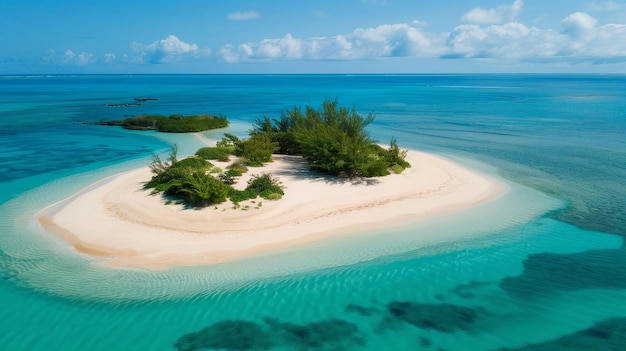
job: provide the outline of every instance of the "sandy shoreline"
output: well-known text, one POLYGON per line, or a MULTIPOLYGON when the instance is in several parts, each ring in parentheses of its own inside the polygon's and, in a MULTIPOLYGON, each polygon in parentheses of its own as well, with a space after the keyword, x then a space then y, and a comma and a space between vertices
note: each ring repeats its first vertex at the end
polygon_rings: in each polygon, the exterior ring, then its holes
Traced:
MULTIPOLYGON (((174 266, 218 263, 307 243, 335 235, 404 224, 424 218, 453 212, 497 198, 507 191, 507 186, 503 183, 440 157, 410 150, 406 159, 413 165, 403 173, 361 182, 342 181, 310 172, 302 158, 276 155, 275 161, 262 168, 251 168, 247 174, 271 173, 280 178, 285 188, 285 196, 279 201, 258 200, 243 204, 241 209, 234 209, 230 202, 199 210, 185 209, 179 205, 165 205, 162 196, 152 196, 141 187, 152 175, 147 167, 113 176, 97 183, 69 198, 42 210, 37 217, 46 231, 62 236, 77 252, 97 257, 105 264, 132 268, 163 269, 174 266)), ((245 188, 246 179, 242 178, 238 185, 245 188)))

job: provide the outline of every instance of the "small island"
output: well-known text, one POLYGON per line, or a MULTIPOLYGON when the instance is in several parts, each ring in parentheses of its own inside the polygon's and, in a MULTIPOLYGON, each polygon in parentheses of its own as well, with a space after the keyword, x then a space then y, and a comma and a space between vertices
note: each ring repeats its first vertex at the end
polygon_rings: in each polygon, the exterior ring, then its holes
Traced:
POLYGON ((178 133, 199 132, 211 129, 217 129, 227 127, 229 123, 225 117, 221 116, 214 116, 206 114, 200 115, 192 115, 188 116, 178 115, 172 115, 168 116, 160 115, 143 115, 122 120, 106 121, 100 122, 100 125, 111 126, 120 126, 126 129, 133 130, 155 130, 161 132, 178 133))
POLYGON ((203 147, 195 155, 181 160, 177 160, 177 151, 175 147, 166 161, 155 155, 150 167, 154 175, 144 187, 177 199, 186 206, 201 207, 222 203, 229 199, 237 206, 239 202, 260 197, 270 200, 280 199, 284 193, 279 180, 270 174, 254 175, 244 190, 237 190, 232 186, 242 174, 248 171, 248 167, 261 167, 268 162, 272 162, 272 154, 280 154, 304 157, 311 170, 342 178, 367 178, 384 176, 394 173, 398 174, 411 165, 405 159, 407 151, 399 148, 394 138, 389 148, 384 148, 373 141, 364 128, 375 119, 373 115, 364 117, 355 111, 339 106, 337 100, 323 102, 321 110, 307 106, 304 113, 299 107, 282 114, 280 119, 271 120, 267 117, 254 123, 249 138, 241 140, 232 134, 227 134, 213 147, 203 147), (236 161, 227 166, 226 170, 214 166, 210 160, 228 162, 231 156, 237 157, 236 161))
POLYGON ((335 101, 326 101, 321 108, 292 109, 276 119, 264 118, 255 122, 248 138, 243 139, 227 134, 219 141, 207 141, 208 147, 201 148, 193 156, 178 160, 175 146, 165 161, 155 156, 150 166, 122 173, 100 181, 72 196, 41 211, 36 217, 47 231, 63 238, 74 250, 106 265, 126 268, 163 269, 184 265, 215 264, 302 246, 338 235, 355 234, 353 240, 359 240, 357 233, 406 224, 430 217, 444 215, 499 198, 509 189, 506 184, 441 157, 412 150, 400 150, 394 139, 388 149, 375 143, 363 129, 373 120, 373 116, 362 117, 354 111, 339 107, 335 101))

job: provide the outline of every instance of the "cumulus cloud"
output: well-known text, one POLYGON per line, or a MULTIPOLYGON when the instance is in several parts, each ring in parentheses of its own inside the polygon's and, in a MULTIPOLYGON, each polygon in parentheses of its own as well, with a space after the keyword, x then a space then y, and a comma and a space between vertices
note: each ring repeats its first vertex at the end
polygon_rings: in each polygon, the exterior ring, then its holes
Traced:
POLYGON ((570 57, 578 57, 590 61, 609 61, 616 60, 626 61, 626 44, 623 42, 626 37, 626 24, 610 24, 595 26, 596 22, 582 16, 583 20, 575 23, 576 27, 573 33, 566 34, 570 40, 565 41, 562 46, 561 53, 570 57))
POLYGON ((65 64, 75 64, 83 66, 92 63, 96 62, 95 56, 90 53, 83 52, 76 54, 71 50, 68 49, 61 57, 61 62, 65 64))
POLYGON ((572 14, 571 14, 562 20, 563 29, 563 33, 567 34, 574 38, 580 38, 588 36, 593 34, 594 30, 597 20, 591 16, 585 13, 581 12, 577 12, 572 14))
POLYGON ((63 54, 57 54, 54 50, 50 49, 46 54, 43 59, 44 62, 50 64, 71 65, 84 66, 98 62, 95 55, 90 53, 84 52, 76 53, 68 48, 63 54))
POLYGON ((228 19, 232 20, 236 20, 240 21, 245 20, 251 20, 260 18, 260 14, 258 12, 254 11, 249 11, 245 12, 237 12, 229 13, 227 17, 228 19))
POLYGON ((442 58, 508 58, 522 61, 545 62, 590 62, 594 63, 619 62, 626 61, 626 43, 623 39, 626 35, 626 24, 607 24, 598 26, 597 20, 586 13, 577 12, 569 15, 561 21, 562 27, 561 31, 528 27, 518 22, 511 22, 486 26, 475 24, 466 24, 458 26, 450 32, 445 43, 446 47, 442 58))
MULTIPOLYGON (((257 41, 223 45, 213 56, 227 63, 248 62, 269 62, 293 60, 353 60, 398 57, 497 60, 544 62, 578 62, 605 63, 626 62, 626 24, 614 23, 603 23, 585 12, 572 13, 562 19, 560 28, 548 29, 531 26, 515 19, 523 7, 523 0, 517 0, 509 4, 489 9, 475 8, 465 14, 462 23, 445 32, 433 32, 422 22, 416 20, 409 23, 386 24, 365 28, 358 28, 348 33, 315 37, 297 37, 289 33, 277 38, 268 38, 257 41)), ((100 63, 167 63, 201 61, 212 55, 208 48, 200 48, 197 44, 184 42, 175 35, 170 35, 165 38, 148 44, 134 42, 130 45, 134 53, 106 53, 98 55, 100 63)), ((50 64, 83 66, 99 62, 94 54, 69 50, 58 54, 51 50, 43 59, 50 64)), ((603 6, 613 6, 609 0, 603 6)))
POLYGON ((278 39, 265 39, 258 42, 254 42, 237 45, 227 45, 221 48, 219 55, 225 62, 233 62, 253 60, 297 59, 318 60, 357 59, 361 58, 424 55, 431 53, 434 39, 415 26, 418 22, 414 24, 396 24, 382 25, 371 28, 359 28, 348 34, 325 37, 297 38, 290 34, 278 39))
MULTIPOLYGON (((382 58, 404 57, 503 61, 509 63, 521 62, 573 64, 577 63, 610 64, 626 62, 626 23, 604 23, 588 13, 597 14, 598 18, 603 18, 599 12, 626 8, 626 4, 599 0, 592 3, 585 9, 589 12, 574 12, 561 19, 559 28, 538 28, 517 19, 523 7, 523 0, 502 0, 510 2, 494 8, 475 7, 463 15, 458 26, 439 32, 429 31, 429 27, 423 22, 416 20, 409 23, 384 24, 365 28, 358 28, 350 32, 326 36, 298 37, 288 33, 283 36, 255 41, 224 45, 212 56, 227 63, 329 60, 362 60, 382 58)), ((201 62, 211 56, 211 51, 196 44, 185 42, 173 34, 145 45, 136 41, 130 44, 132 52, 120 53, 107 52, 95 54, 68 49, 57 53, 50 49, 43 58, 44 62, 51 65, 84 66, 93 64, 152 63, 201 62)), ((261 17, 256 11, 230 13, 227 17, 232 20, 249 20, 261 17)))
POLYGON ((115 62, 116 60, 117 59, 115 54, 113 53, 105 53, 104 55, 104 59, 106 63, 111 64, 115 62))
MULTIPOLYGON (((426 31, 419 21, 408 23, 386 24, 368 28, 358 28, 350 33, 331 36, 299 38, 287 33, 283 38, 269 38, 256 42, 226 45, 221 48, 216 56, 226 62, 234 63, 239 62, 292 60, 350 60, 389 57, 417 57, 455 59, 467 58, 476 59, 501 59, 540 62, 621 62, 626 61, 626 24, 599 24, 595 18, 583 12, 577 12, 569 15, 561 20, 562 29, 545 29, 529 26, 521 22, 512 20, 494 24, 474 23, 462 23, 448 32, 435 33, 426 31)), ((505 9, 499 8, 502 14, 514 18, 522 7, 522 1, 516 1, 505 9)))
POLYGON ((476 24, 466 24, 458 26, 450 33, 446 41, 445 54, 441 56, 444 58, 491 58, 495 57, 510 58, 520 58, 526 55, 544 55, 550 51, 554 52, 555 50, 550 44, 553 40, 549 39, 549 34, 536 28, 528 28, 524 24, 517 22, 509 22, 501 25, 480 26, 476 24))
POLYGON ((477 7, 464 14, 461 19, 464 23, 483 24, 496 24, 515 19, 517 17, 523 6, 523 0, 515 0, 513 4, 509 5, 504 5, 494 8, 485 9, 481 7, 477 7))
POLYGON ((132 42, 130 46, 134 51, 139 53, 139 60, 143 62, 154 63, 169 63, 201 58, 210 56, 211 52, 208 48, 201 49, 195 44, 190 44, 180 40, 176 35, 170 35, 164 39, 157 40, 148 45, 140 44, 142 43, 132 42))

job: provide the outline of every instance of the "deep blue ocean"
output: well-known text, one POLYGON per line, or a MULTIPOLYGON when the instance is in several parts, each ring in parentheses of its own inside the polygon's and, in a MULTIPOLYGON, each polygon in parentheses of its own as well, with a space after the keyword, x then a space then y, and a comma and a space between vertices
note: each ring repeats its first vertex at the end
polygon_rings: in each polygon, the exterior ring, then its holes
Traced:
POLYGON ((543 350, 626 350, 626 75, 79 75, 75 76, 0 76, 0 350, 543 350), (201 133, 204 138, 220 138, 225 131, 244 137, 252 122, 265 116, 275 118, 295 106, 320 106, 325 99, 338 99, 340 104, 377 117, 367 129, 376 140, 386 144, 394 136, 402 147, 432 152, 506 180, 512 191, 497 202, 399 228, 348 235, 297 248, 223 264, 152 271, 109 268, 99 265, 95 259, 75 253, 64 241, 44 231, 36 220, 37 212, 110 175, 149 164, 153 153, 166 153, 174 143, 186 155, 203 146, 197 135, 131 131, 100 125, 96 122, 146 114, 222 114, 232 123, 227 129, 201 133), (155 97, 139 106, 108 106, 133 102, 135 97, 155 97))

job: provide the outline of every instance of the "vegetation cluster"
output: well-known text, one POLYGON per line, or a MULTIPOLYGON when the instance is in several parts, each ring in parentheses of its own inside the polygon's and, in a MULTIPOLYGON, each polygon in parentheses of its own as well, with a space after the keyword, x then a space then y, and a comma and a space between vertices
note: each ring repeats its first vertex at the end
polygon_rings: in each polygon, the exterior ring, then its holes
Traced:
MULTIPOLYGON (((312 170, 324 172, 344 177, 374 177, 387 175, 391 172, 400 173, 410 165, 405 159, 407 151, 400 149, 395 139, 391 139, 390 148, 385 148, 374 142, 364 128, 374 120, 372 113, 365 118, 353 110, 338 106, 337 101, 326 100, 320 110, 307 106, 304 111, 298 108, 283 113, 279 119, 264 118, 255 122, 248 138, 242 139, 228 133, 213 147, 201 147, 194 156, 177 161, 175 147, 166 161, 155 155, 151 167, 154 176, 144 187, 160 193, 178 198, 187 206, 204 206, 221 203, 229 199, 236 205, 240 202, 260 197, 273 200, 281 198, 284 194, 282 185, 279 180, 270 174, 253 175, 244 191, 233 188, 239 176, 248 171, 248 167, 257 167, 271 161, 274 153, 304 156, 312 170), (210 161, 230 162, 231 156, 238 156, 236 160, 224 170, 215 167, 210 161)), ((147 119, 140 119, 144 124, 147 119)))
POLYGON ((385 149, 371 139, 365 128, 374 121, 375 116, 371 114, 365 117, 352 110, 338 106, 337 100, 331 101, 327 99, 319 110, 308 106, 303 110, 299 108, 295 108, 282 114, 280 119, 272 119, 268 117, 255 121, 249 140, 257 145, 267 145, 264 149, 272 149, 276 148, 275 152, 291 155, 301 155, 307 160, 311 169, 345 177, 373 177, 389 175, 391 171, 395 173, 400 173, 411 165, 405 160, 407 150, 400 150, 396 140, 392 139, 389 149, 385 149))
POLYGON ((205 148, 198 150, 197 155, 178 160, 175 146, 166 160, 161 159, 158 155, 153 155, 153 161, 150 166, 153 176, 150 181, 143 185, 145 189, 152 189, 153 193, 162 193, 177 199, 186 206, 195 207, 203 207, 222 203, 229 199, 238 207, 239 202, 254 199, 260 196, 265 199, 272 200, 280 199, 284 194, 283 187, 278 178, 268 174, 252 175, 245 190, 234 189, 235 178, 242 175, 249 170, 243 162, 236 161, 229 165, 226 171, 214 166, 209 160, 205 158, 208 152, 205 148))
POLYGON ((121 126, 127 129, 136 130, 156 130, 160 132, 180 133, 191 132, 198 132, 213 129, 223 128, 229 125, 227 118, 220 116, 213 116, 206 114, 200 115, 192 115, 188 116, 178 115, 162 116, 164 115, 142 115, 121 120, 101 122, 102 125, 106 125, 121 126))

